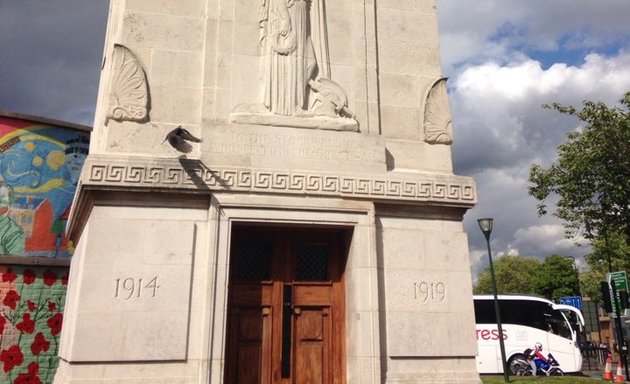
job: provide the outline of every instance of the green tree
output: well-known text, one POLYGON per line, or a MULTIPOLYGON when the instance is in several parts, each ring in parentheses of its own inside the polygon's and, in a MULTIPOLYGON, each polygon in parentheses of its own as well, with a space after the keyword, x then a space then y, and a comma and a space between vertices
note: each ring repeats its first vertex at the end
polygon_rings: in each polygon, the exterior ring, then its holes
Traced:
POLYGON ((597 303, 602 303, 602 295, 600 289, 600 282, 606 281, 606 273, 599 270, 593 269, 589 269, 589 270, 580 274, 580 282, 582 289, 583 295, 589 297, 593 301, 597 303))
MULTIPOLYGON (((545 297, 556 301, 563 296, 579 295, 578 275, 575 270, 572 260, 559 255, 550 255, 542 262, 535 258, 511 255, 498 258, 494 263, 497 290, 498 294, 532 294, 545 297)), ((477 275, 477 281, 473 288, 474 294, 489 294, 493 292, 492 287, 490 270, 489 266, 477 275)))
POLYGON ((583 101, 583 108, 579 111, 572 107, 556 104, 544 105, 561 113, 577 117, 585 124, 581 130, 570 132, 567 141, 558 147, 558 159, 547 169, 537 165, 531 165, 529 178, 530 184, 529 193, 539 201, 538 208, 539 215, 547 214, 546 198, 557 195, 559 197, 554 214, 564 221, 567 238, 583 234, 588 240, 614 233, 622 236, 625 243, 630 246, 630 112, 630 91, 620 101, 621 107, 610 107, 601 102, 583 101))
MULTIPOLYGON (((493 261, 497 286, 497 292, 501 294, 517 293, 526 294, 531 294, 534 290, 534 283, 536 272, 540 267, 541 262, 538 259, 513 255, 505 255, 493 261)), ((473 288, 474 294, 486 294, 493 293, 491 281, 491 276, 489 267, 477 274, 477 282, 473 288)))
POLYGON ((597 238, 592 240, 592 252, 585 257, 586 260, 589 265, 589 270, 581 275, 580 279, 585 295, 590 297, 595 302, 601 303, 600 282, 606 281, 606 274, 610 271, 630 271, 630 258, 623 255, 630 255, 630 246, 626 243, 624 234, 619 232, 614 232, 606 234, 606 238, 597 238))
POLYGON ((578 286, 578 277, 572 260, 559 255, 549 255, 544 261, 536 273, 534 285, 534 292, 549 299, 556 301, 563 296, 568 296, 579 295, 578 286))

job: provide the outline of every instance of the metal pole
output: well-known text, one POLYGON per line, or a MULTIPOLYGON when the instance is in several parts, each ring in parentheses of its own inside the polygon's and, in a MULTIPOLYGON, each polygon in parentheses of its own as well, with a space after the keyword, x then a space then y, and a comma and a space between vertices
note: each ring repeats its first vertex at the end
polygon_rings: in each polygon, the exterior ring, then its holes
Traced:
POLYGON ((504 379, 506 383, 510 383, 508 374, 507 365, 505 347, 503 337, 502 322, 501 324, 500 312, 497 293, 497 289, 495 275, 493 265, 489 238, 489 234, 486 236, 488 252, 491 277, 492 289, 493 287, 494 301, 495 313, 497 321, 497 325, 499 334, 499 340, 502 362, 504 379))
MULTIPOLYGON (((617 346, 619 357, 625 367, 626 379, 629 379, 629 371, 627 363, 627 349, 623 335, 621 325, 619 300, 618 300, 615 280, 611 278, 611 288, 612 292, 615 318, 614 324, 616 329, 615 335, 617 340, 617 346)), ((612 264, 608 242, 607 232, 604 230, 604 239, 607 258, 609 269, 609 274, 613 272, 612 264)))
POLYGON ((620 310, 619 301, 617 295, 616 285, 614 280, 611 285, 614 302, 615 324, 615 333, 617 340, 617 347, 620 360, 622 361, 625 368, 626 378, 628 378, 628 369, 626 356, 627 350, 623 336, 620 315, 621 317, 620 310))

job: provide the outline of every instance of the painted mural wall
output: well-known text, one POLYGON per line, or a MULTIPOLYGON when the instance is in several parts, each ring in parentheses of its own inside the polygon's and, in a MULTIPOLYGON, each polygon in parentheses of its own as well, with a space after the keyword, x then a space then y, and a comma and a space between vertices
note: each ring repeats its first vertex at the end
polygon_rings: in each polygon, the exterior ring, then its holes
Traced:
POLYGON ((89 141, 89 130, 84 127, 75 128, 71 123, 66 126, 54 122, 46 123, 3 112, 0 116, 0 383, 15 384, 51 384, 58 365, 58 345, 62 323, 69 268, 68 264, 73 249, 65 237, 65 228, 81 169, 88 153, 89 141))
POLYGON ((0 116, 0 255, 68 258, 71 254, 65 234, 65 228, 70 208, 82 166, 87 156, 89 144, 89 133, 78 130, 24 120, 0 116))
POLYGON ((58 349, 68 277, 68 267, 19 266, 0 266, 0 382, 11 384, 45 384, 52 383, 58 363, 58 349))

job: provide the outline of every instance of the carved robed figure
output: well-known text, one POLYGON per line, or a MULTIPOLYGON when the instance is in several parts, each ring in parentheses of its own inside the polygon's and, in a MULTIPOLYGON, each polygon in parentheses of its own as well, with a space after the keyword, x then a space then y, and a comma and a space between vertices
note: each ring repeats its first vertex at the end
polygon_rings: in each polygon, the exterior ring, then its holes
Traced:
POLYGON ((271 113, 289 116, 298 115, 312 108, 314 100, 313 91, 309 85, 309 81, 322 77, 329 78, 330 74, 324 6, 323 0, 262 0, 259 22, 260 30, 260 41, 263 52, 264 105, 271 113))

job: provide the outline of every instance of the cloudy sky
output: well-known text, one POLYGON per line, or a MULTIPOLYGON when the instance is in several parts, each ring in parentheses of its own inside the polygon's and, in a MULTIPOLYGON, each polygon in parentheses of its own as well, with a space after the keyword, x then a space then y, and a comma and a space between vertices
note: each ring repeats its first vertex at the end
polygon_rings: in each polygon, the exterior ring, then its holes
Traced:
POLYGON ((582 269, 581 256, 590 251, 588 246, 577 247, 573 241, 564 239, 561 223, 552 217, 537 217, 536 201, 527 195, 529 166, 534 163, 549 166, 555 159, 557 146, 565 140, 567 131, 579 129, 579 120, 540 107, 543 103, 558 102, 579 107, 584 99, 603 101, 614 105, 630 87, 630 24, 627 19, 630 14, 630 0, 603 0, 595 2, 583 0, 480 0, 437 0, 443 73, 449 80, 449 91, 455 134, 453 153, 456 173, 474 177, 478 186, 479 204, 466 214, 464 224, 469 236, 470 251, 474 272, 488 265, 485 240, 475 220, 482 217, 493 217, 495 227, 491 237, 493 255, 510 253, 543 258, 552 253, 576 257, 582 269))
MULTIPOLYGON (((615 104, 630 87, 630 0, 436 0, 440 28, 443 75, 449 78, 449 92, 455 132, 453 151, 456 173, 474 177, 478 185, 479 204, 466 214, 464 223, 469 236, 473 273, 487 266, 485 240, 476 223, 479 217, 493 217, 496 225, 491 237, 494 256, 510 253, 542 258, 553 253, 579 258, 589 251, 588 246, 577 247, 573 241, 564 240, 561 224, 552 217, 539 218, 536 213, 536 202, 527 195, 527 178, 529 166, 534 163, 548 165, 554 160, 557 145, 565 139, 566 132, 580 128, 577 120, 540 108, 543 103, 557 102, 577 106, 586 99, 615 104)), ((91 125, 98 84, 109 1, 103 0, 6 1, 0 1, 0 88, 0 109, 91 125)))

